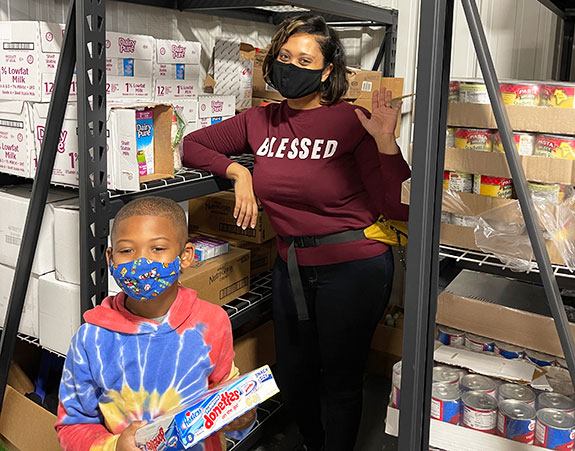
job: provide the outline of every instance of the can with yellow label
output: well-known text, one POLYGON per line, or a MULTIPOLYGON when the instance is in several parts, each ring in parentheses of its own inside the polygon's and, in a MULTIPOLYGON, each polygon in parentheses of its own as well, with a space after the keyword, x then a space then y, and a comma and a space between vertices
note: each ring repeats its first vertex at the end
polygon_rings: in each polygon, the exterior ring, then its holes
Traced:
POLYGON ((474 177, 474 183, 473 192, 476 194, 502 198, 511 198, 512 196, 513 187, 512 180, 507 178, 486 176, 476 174, 474 177))
POLYGON ((575 159, 575 137, 558 135, 543 134, 537 136, 536 145, 534 155, 537 156, 549 157, 563 159, 575 159))
POLYGON ((492 140, 491 136, 493 132, 488 129, 462 128, 457 128, 455 131, 455 147, 459 149, 466 149, 490 152, 492 151, 492 140))
MULTIPOLYGON (((520 155, 529 156, 533 155, 535 150, 536 140, 536 135, 531 133, 515 132, 514 135, 514 140, 520 155)), ((504 153, 504 150, 500 135, 497 131, 492 135, 493 141, 493 151, 495 152, 504 153)))
POLYGON ((574 108, 575 104, 574 100, 575 96, 575 85, 571 84, 554 84, 552 85, 544 85, 541 90, 541 105, 556 108, 574 108))

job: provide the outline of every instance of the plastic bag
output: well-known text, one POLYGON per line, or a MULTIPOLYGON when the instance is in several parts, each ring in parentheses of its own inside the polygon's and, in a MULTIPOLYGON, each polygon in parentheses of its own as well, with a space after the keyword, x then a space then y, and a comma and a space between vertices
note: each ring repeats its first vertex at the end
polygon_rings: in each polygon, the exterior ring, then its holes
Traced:
POLYGON ((176 174, 182 167, 182 155, 183 157, 182 140, 186 127, 186 122, 175 108, 173 111, 172 122, 171 135, 172 147, 174 162, 174 167, 176 174))

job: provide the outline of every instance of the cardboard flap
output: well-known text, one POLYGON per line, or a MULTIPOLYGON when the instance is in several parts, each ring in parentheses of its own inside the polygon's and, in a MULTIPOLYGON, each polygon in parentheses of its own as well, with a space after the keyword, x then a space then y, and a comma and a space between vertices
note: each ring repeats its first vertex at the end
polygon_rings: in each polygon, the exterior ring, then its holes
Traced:
MULTIPOLYGON (((34 112, 37 116, 43 120, 47 120, 50 104, 48 103, 33 103, 30 107, 34 112)), ((77 120, 77 103, 68 103, 66 107, 65 114, 65 119, 72 120, 77 120)))
POLYGON ((0 104, 0 114, 22 114, 26 105, 25 101, 2 101, 0 104))

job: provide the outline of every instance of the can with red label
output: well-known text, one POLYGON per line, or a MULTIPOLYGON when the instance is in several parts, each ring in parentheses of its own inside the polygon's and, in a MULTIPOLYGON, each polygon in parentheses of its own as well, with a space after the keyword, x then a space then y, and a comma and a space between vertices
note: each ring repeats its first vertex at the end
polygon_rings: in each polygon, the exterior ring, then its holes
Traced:
POLYGON ((459 388, 456 384, 449 384, 437 382, 434 382, 432 386, 431 411, 431 418, 441 421, 457 425, 459 425, 461 405, 460 396, 461 394, 459 388))
POLYGON ((471 193, 473 190, 473 174, 454 171, 444 171, 444 189, 448 189, 452 191, 460 192, 464 192, 471 193))
POLYGON ((522 358, 524 355, 524 349, 510 344, 501 342, 495 341, 494 347, 494 351, 500 355, 508 359, 522 358))
POLYGON ((575 159, 575 137, 571 136, 545 134, 537 136, 534 155, 537 156, 550 157, 562 159, 575 159))
POLYGON ((508 439, 519 442, 529 444, 533 444, 534 440, 534 434, 536 418, 536 413, 535 408, 519 401, 513 400, 506 400, 499 403, 499 408, 497 422, 497 428, 499 435, 508 439))
POLYGON ((446 345, 465 345, 465 332, 464 332, 444 326, 438 326, 438 335, 437 340, 446 345))
POLYGON ((568 451, 573 450, 575 437, 575 419, 559 410, 546 408, 538 411, 535 430, 535 436, 534 445, 548 449, 555 450, 568 451))
POLYGON ((500 84, 504 104, 509 105, 532 106, 539 106, 540 102, 540 95, 541 85, 536 83, 514 82, 506 82, 500 84))
POLYGON ((525 350, 525 357, 532 362, 541 367, 551 366, 555 360, 555 357, 550 355, 531 350, 525 350))
POLYGON ((465 392, 469 391, 473 391, 480 392, 494 396, 496 392, 496 385, 494 381, 488 377, 477 374, 467 374, 461 379, 460 386, 461 390, 465 392))
POLYGON ((495 434, 497 423, 497 400, 492 396, 481 392, 473 391, 462 393, 461 402, 462 400, 462 425, 468 428, 492 434, 495 434))
POLYGON ((574 108, 575 104, 574 100, 575 96, 575 85, 571 84, 550 84, 548 85, 544 85, 541 90, 541 105, 557 108, 574 108))
POLYGON ((468 333, 466 333, 465 342, 465 346, 471 350, 480 351, 494 351, 494 340, 476 335, 468 333))
MULTIPOLYGON (((532 156, 535 152, 536 140, 536 135, 531 133, 515 132, 514 135, 514 140, 520 155, 528 156, 532 156)), ((493 151, 495 152, 504 153, 504 150, 500 134, 496 132, 492 134, 493 146, 493 151)))
POLYGON ((500 177, 494 177, 476 174, 474 177, 473 193, 477 194, 502 198, 511 198, 513 193, 513 184, 511 179, 500 177))
POLYGON ((448 100, 450 103, 454 103, 459 102, 459 81, 455 81, 451 80, 449 84, 449 91, 448 100))
POLYGON ((455 131, 455 147, 459 149, 465 149, 490 152, 492 151, 492 131, 488 129, 462 128, 457 128, 455 131))
POLYGON ((570 416, 575 417, 575 403, 572 399, 558 393, 550 392, 544 392, 539 395, 537 400, 539 409, 550 408, 561 411, 570 416))
POLYGON ((520 401, 533 407, 535 407, 535 398, 536 400, 535 392, 528 387, 517 384, 509 383, 504 383, 499 387, 498 392, 498 399, 500 402, 506 400, 513 400, 520 401))

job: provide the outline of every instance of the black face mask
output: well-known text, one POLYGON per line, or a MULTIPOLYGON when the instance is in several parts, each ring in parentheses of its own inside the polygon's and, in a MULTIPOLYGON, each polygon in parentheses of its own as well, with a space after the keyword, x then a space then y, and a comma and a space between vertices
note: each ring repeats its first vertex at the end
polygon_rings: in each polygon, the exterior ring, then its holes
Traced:
POLYGON ((273 64, 271 79, 275 88, 279 91, 282 96, 289 99, 294 99, 304 97, 319 90, 322 82, 321 78, 324 69, 319 69, 315 70, 302 68, 290 63, 283 63, 276 60, 273 64))

